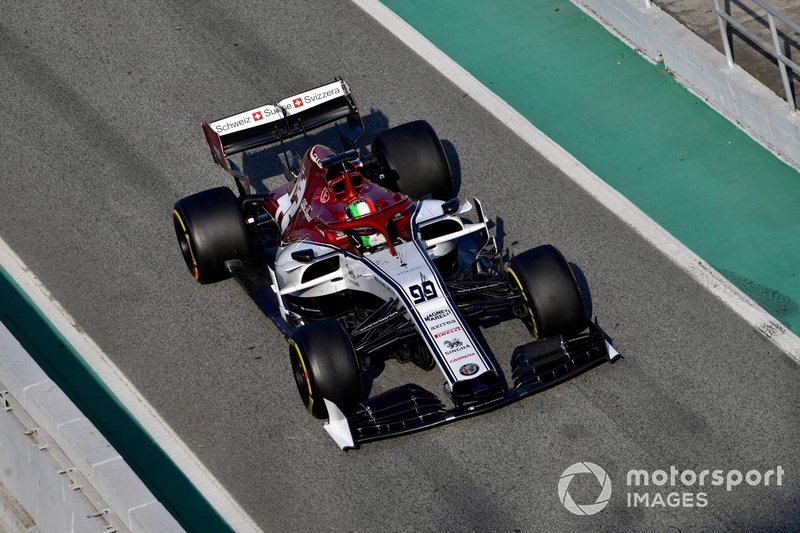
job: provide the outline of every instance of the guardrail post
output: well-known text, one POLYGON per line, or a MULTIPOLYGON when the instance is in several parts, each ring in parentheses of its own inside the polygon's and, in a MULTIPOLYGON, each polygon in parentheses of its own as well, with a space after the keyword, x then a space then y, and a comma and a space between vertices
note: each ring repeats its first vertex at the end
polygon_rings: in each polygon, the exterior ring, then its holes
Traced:
POLYGON ((780 44, 774 19, 771 13, 767 13, 776 58, 779 66, 786 96, 786 100, 792 114, 795 114, 796 110, 795 103, 790 84, 786 65, 783 61, 784 56, 780 48, 780 44))
POLYGON ((720 29, 724 49, 729 67, 731 68, 735 65, 732 54, 730 41, 728 37, 728 30, 727 22, 720 16, 721 10, 719 3, 719 0, 714 0, 714 6, 720 29))

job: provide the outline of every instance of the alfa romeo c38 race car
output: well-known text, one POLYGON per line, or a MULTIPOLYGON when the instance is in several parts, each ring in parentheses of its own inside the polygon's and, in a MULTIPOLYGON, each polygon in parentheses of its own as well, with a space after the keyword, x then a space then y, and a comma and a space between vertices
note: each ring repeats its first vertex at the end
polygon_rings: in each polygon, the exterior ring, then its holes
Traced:
POLYGON ((510 258, 498 248, 480 201, 462 202, 455 195, 450 166, 439 139, 427 121, 414 121, 377 133, 369 151, 357 146, 364 125, 350 90, 342 79, 202 126, 214 160, 234 177, 238 194, 222 186, 179 199, 171 215, 183 258, 195 279, 205 285, 233 276, 288 339, 291 366, 301 399, 312 416, 325 420, 324 427, 341 448, 431 427, 487 411, 548 388, 619 355, 599 326, 588 319, 581 292, 569 264, 552 245, 539 246, 510 258), (412 363, 424 370, 438 368, 444 379, 444 398, 411 383, 368 398, 364 397, 363 374, 371 363, 391 358, 412 363), (279 160, 288 182, 266 194, 254 194, 249 179, 229 160, 230 155, 280 143, 279 160), (535 339, 518 347, 511 356, 509 381, 483 340, 479 327, 508 319, 522 319, 535 339), (283 142, 307 133, 336 121, 341 152, 318 144, 309 146, 299 163, 283 142), (474 223, 464 218, 474 208, 474 223))

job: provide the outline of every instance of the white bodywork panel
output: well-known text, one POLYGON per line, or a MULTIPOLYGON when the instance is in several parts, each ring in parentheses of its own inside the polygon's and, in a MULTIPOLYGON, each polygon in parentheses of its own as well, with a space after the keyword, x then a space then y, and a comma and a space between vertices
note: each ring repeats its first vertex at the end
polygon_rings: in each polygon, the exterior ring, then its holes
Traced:
POLYGON ((473 378, 488 370, 493 370, 493 366, 450 298, 434 265, 417 244, 412 242, 396 246, 397 256, 392 256, 388 249, 364 257, 363 261, 373 272, 375 282, 383 285, 401 298, 405 304, 411 320, 439 366, 451 384, 457 381, 473 378))
POLYGON ((477 341, 449 295, 432 259, 452 250, 459 236, 486 229, 485 219, 473 224, 465 224, 459 216, 473 207, 466 201, 454 214, 444 214, 440 200, 425 200, 419 203, 414 218, 414 226, 422 226, 446 219, 456 221, 461 229, 425 242, 418 238, 414 241, 395 245, 396 255, 392 255, 388 247, 374 253, 357 256, 332 246, 305 241, 286 245, 277 253, 274 275, 282 313, 286 319, 287 312, 282 303, 282 297, 289 294, 301 297, 317 297, 349 289, 370 293, 385 301, 397 298, 404 304, 410 319, 450 385, 461 380, 472 379, 489 370, 495 370, 491 360, 477 341), (312 265, 329 259, 336 269, 303 282, 303 275, 312 265), (292 253, 301 250, 313 250, 316 259, 309 263, 299 262, 292 258, 292 253))
POLYGON ((329 418, 323 427, 341 449, 352 448, 355 446, 354 440, 346 417, 336 404, 327 399, 323 398, 325 404, 328 412, 329 418))

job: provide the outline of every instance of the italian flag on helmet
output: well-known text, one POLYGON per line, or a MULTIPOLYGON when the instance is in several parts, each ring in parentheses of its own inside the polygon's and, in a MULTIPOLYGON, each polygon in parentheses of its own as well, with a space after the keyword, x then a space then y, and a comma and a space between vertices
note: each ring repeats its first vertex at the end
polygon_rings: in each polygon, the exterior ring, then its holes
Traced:
MULTIPOLYGON (((360 228, 354 231, 355 237, 359 243, 366 248, 371 248, 386 243, 385 237, 370 228, 360 228)), ((346 212, 347 217, 351 219, 362 217, 377 212, 373 202, 367 199, 359 199, 347 205, 346 212)))
POLYGON ((348 218, 359 218, 359 217, 371 214, 377 211, 372 202, 366 199, 358 199, 347 206, 346 211, 348 218))

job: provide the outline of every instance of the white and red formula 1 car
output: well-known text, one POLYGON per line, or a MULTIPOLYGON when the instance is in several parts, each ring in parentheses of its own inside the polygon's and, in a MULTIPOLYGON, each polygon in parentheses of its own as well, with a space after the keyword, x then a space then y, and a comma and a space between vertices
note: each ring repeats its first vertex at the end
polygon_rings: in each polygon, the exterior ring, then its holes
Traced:
POLYGON ((434 426, 493 409, 540 391, 619 356, 597 324, 588 319, 582 295, 569 264, 552 245, 539 246, 508 259, 495 243, 480 201, 462 202, 455 196, 451 171, 440 141, 427 121, 415 121, 377 133, 369 151, 356 147, 364 126, 348 86, 339 80, 202 126, 215 161, 234 176, 237 192, 221 186, 178 200, 172 213, 175 231, 186 265, 199 283, 209 283, 233 276, 287 338, 294 377, 303 402, 313 416, 326 420, 324 426, 341 448, 434 426), (363 374, 371 362, 390 358, 412 363, 424 370, 438 369, 444 379, 445 399, 416 385, 402 386, 368 398, 364 397, 363 374), (250 181, 229 159, 230 155, 280 143, 280 158, 287 183, 265 194, 253 194, 250 181), (509 380, 482 340, 478 327, 507 319, 526 321, 535 340, 520 345, 511 356, 509 380), (337 121, 342 152, 318 144, 308 147, 299 164, 283 142, 337 121), (464 218, 474 208, 474 223, 464 218))

